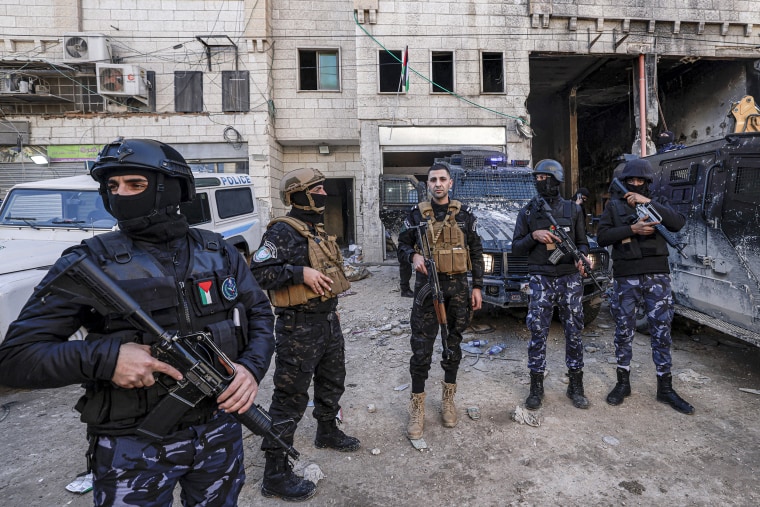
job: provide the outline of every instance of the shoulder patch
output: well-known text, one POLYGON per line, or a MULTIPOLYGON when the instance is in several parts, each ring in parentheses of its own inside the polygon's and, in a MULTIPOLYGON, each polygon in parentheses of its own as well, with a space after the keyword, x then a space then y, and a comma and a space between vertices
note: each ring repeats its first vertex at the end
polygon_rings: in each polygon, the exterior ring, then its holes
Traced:
POLYGON ((269 241, 265 241, 263 245, 254 253, 253 258, 253 262, 263 262, 272 258, 277 258, 277 247, 269 241))

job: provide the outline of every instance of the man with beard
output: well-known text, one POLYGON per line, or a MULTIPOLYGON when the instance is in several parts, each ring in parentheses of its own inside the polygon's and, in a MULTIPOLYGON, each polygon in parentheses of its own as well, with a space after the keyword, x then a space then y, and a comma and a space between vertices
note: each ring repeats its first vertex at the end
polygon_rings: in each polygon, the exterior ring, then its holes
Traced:
POLYGON ((636 310, 640 303, 644 305, 650 329, 652 354, 657 374, 657 400, 684 414, 693 414, 694 408, 677 394, 672 387, 671 362, 671 326, 674 313, 668 258, 669 253, 666 240, 656 232, 655 226, 659 223, 648 218, 639 219, 634 208, 637 204, 650 204, 661 217, 663 225, 671 232, 678 232, 685 224, 685 217, 672 208, 665 196, 651 196, 649 186, 652 182, 652 171, 650 163, 642 158, 626 162, 620 177, 629 192, 616 196, 611 188, 612 197, 606 206, 600 220, 598 235, 599 246, 612 245, 613 275, 614 280, 613 287, 614 295, 610 303, 611 311, 616 321, 615 345, 617 361, 617 383, 606 399, 610 405, 619 405, 631 394, 630 377, 630 363, 632 356, 632 343, 636 322, 636 310))
POLYGON ((482 245, 477 230, 477 220, 470 207, 450 198, 448 194, 454 182, 446 165, 436 163, 429 168, 427 185, 432 201, 420 203, 412 208, 400 232, 398 257, 400 262, 409 262, 416 272, 414 298, 410 322, 412 330, 410 368, 412 387, 407 435, 411 439, 423 438, 425 407, 425 385, 431 365, 435 341, 439 331, 439 324, 433 302, 427 271, 418 238, 418 228, 421 223, 427 223, 426 232, 438 273, 449 331, 445 346, 451 351, 440 361, 444 372, 442 388, 441 421, 444 427, 455 427, 458 421, 454 398, 457 387, 457 375, 462 356, 461 349, 462 333, 469 324, 472 312, 481 309, 484 266, 482 245), (472 292, 470 293, 467 276, 469 270, 472 274, 472 292))
MULTIPOLYGON (((276 354, 273 398, 269 409, 273 424, 281 433, 281 439, 292 446, 296 425, 305 412, 309 398, 308 387, 314 378, 314 416, 318 423, 315 441, 315 447, 347 452, 359 450, 360 441, 337 428, 336 419, 341 409, 339 401, 345 389, 345 368, 344 341, 337 312, 338 294, 348 289, 350 285, 344 274, 342 256, 334 236, 326 235, 323 219, 327 194, 323 185, 325 178, 318 169, 302 168, 287 172, 280 182, 280 197, 285 206, 293 206, 286 216, 272 219, 252 260, 252 271, 262 288, 267 289, 276 314, 276 354)), ((261 492, 264 497, 277 497, 290 501, 304 501, 316 494, 316 484, 295 475, 284 451, 273 441, 265 437, 262 446, 266 460, 261 492)))
POLYGON ((42 281, 44 285, 85 254, 134 299, 159 326, 185 334, 205 331, 235 364, 236 374, 227 389, 216 399, 205 399, 194 407, 176 402, 165 389, 183 378, 178 370, 152 356, 150 347, 158 337, 136 330, 127 315, 100 315, 91 308, 60 295, 34 293, 13 325, 0 349, 0 383, 13 387, 50 388, 82 383, 86 391, 75 407, 86 424, 90 445, 87 455, 93 474, 94 505, 171 505, 176 484, 180 485, 183 505, 235 506, 245 479, 241 426, 231 414, 246 412, 252 405, 274 350, 273 317, 266 297, 250 273, 243 257, 218 234, 189 228, 186 218, 178 213, 180 203, 192 201, 196 191, 190 167, 175 149, 156 140, 119 139, 103 147, 90 173, 99 184, 104 207, 117 219, 121 230, 93 237, 66 251, 42 281), (84 340, 67 340, 82 325, 89 332, 84 340))
MULTIPOLYGON (((584 269, 581 261, 575 263, 571 254, 558 255, 557 244, 560 240, 539 198, 535 197, 519 212, 513 238, 512 255, 528 256, 530 299, 526 322, 531 335, 528 351, 528 363, 531 381, 530 393, 526 401, 526 408, 533 410, 540 408, 544 394, 543 381, 546 365, 546 343, 555 304, 558 308, 565 335, 565 362, 568 369, 569 384, 566 393, 576 408, 586 409, 589 405, 584 393, 583 380, 583 347, 581 335, 584 326, 582 302, 584 269)), ((560 163, 549 158, 536 163, 533 173, 538 194, 551 208, 551 214, 559 226, 563 227, 583 255, 589 253, 583 215, 579 205, 560 196, 559 187, 564 180, 564 172, 560 163)))

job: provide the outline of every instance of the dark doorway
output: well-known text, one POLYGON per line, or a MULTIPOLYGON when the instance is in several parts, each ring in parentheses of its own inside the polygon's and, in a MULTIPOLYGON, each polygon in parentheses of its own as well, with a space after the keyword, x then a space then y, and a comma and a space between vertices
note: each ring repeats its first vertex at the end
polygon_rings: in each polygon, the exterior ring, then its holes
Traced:
POLYGON ((346 247, 354 242, 355 238, 355 220, 353 179, 347 178, 330 178, 325 180, 324 187, 327 194, 327 202, 325 208, 325 228, 328 234, 336 236, 338 244, 342 247, 346 247))

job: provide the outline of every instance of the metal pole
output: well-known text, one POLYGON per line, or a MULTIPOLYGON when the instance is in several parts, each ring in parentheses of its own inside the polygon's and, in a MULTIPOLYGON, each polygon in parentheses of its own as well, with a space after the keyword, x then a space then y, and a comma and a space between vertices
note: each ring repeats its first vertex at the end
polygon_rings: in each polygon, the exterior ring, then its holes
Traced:
POLYGON ((646 87, 645 64, 645 58, 644 54, 639 54, 639 101, 640 131, 641 149, 640 147, 641 157, 645 157, 647 155, 646 150, 646 123, 647 125, 646 116, 646 87))

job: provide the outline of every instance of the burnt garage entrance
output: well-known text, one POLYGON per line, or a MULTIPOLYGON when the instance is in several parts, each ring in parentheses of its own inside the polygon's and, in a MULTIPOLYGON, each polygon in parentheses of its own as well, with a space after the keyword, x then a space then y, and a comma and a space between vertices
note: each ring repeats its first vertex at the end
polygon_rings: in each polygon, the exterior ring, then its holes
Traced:
MULTIPOLYGON (((595 215, 600 214, 611 175, 619 157, 625 153, 639 152, 638 81, 639 58, 634 55, 588 56, 536 53, 530 56, 530 92, 527 103, 533 131, 532 158, 534 163, 544 158, 556 158, 566 168, 566 197, 580 186, 590 188, 592 202, 588 209, 595 215)), ((645 100, 650 133, 655 135, 664 130, 673 131, 676 143, 689 145, 720 138, 733 132, 734 122, 729 116, 731 104, 750 94, 760 101, 759 60, 724 60, 648 55, 644 59, 648 93, 645 100)), ((654 153, 654 146, 650 143, 647 154, 654 153)))

